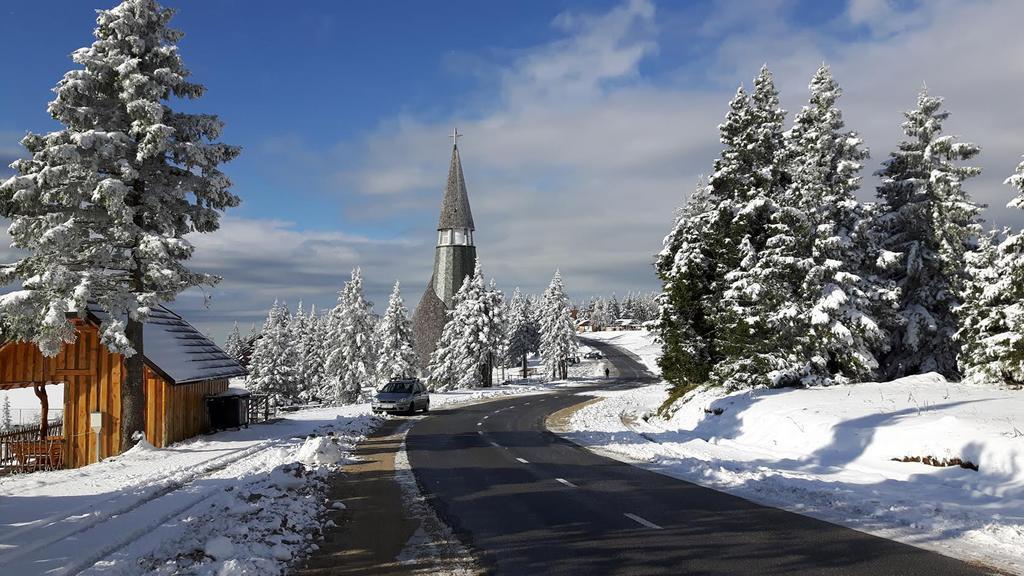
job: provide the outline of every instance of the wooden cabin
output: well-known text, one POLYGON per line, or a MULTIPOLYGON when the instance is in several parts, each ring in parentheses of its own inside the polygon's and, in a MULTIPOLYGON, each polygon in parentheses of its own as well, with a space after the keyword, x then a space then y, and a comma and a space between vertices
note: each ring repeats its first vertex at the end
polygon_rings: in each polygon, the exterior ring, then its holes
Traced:
MULTIPOLYGON (((96 461, 96 435, 91 429, 90 414, 101 413, 100 459, 119 454, 121 407, 121 384, 126 375, 123 357, 108 350, 100 341, 98 329, 106 314, 101 310, 90 305, 84 320, 76 317, 73 321, 78 332, 76 343, 66 345, 55 358, 45 358, 34 344, 23 342, 0 342, 0 389, 34 388, 41 401, 45 416, 47 386, 64 385, 64 418, 62 435, 39 440, 60 443, 61 467, 73 469, 96 461)), ((144 328, 145 348, 145 380, 144 389, 146 409, 145 429, 147 440, 156 447, 163 447, 210 430, 204 398, 227 390, 229 378, 247 374, 245 369, 185 320, 165 307, 160 306, 153 308, 144 328)))

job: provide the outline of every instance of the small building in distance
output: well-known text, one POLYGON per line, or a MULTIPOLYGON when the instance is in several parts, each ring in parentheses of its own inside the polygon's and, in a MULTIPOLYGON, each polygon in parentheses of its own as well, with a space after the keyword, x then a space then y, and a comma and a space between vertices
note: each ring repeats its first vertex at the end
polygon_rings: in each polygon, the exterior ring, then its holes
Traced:
MULTIPOLYGON (((104 311, 90 305, 84 320, 76 317, 73 321, 79 336, 73 344, 67 344, 55 358, 46 358, 33 343, 11 341, 0 343, 0 389, 34 388, 42 403, 41 421, 46 421, 46 386, 64 385, 64 419, 61 434, 51 435, 42 432, 41 441, 57 447, 54 455, 60 459, 59 467, 76 468, 96 461, 96 435, 91 429, 90 414, 101 413, 102 426, 99 436, 100 459, 120 453, 121 384, 127 373, 122 355, 110 352, 100 341, 99 327, 106 315, 104 311)), ((181 317, 163 306, 155 306, 144 327, 145 351, 145 430, 147 440, 156 447, 163 447, 210 430, 204 398, 227 390, 229 378, 245 375, 247 370, 181 317)))
POLYGON ((631 318, 619 318, 611 326, 607 327, 608 330, 615 331, 633 331, 641 329, 641 323, 631 318))

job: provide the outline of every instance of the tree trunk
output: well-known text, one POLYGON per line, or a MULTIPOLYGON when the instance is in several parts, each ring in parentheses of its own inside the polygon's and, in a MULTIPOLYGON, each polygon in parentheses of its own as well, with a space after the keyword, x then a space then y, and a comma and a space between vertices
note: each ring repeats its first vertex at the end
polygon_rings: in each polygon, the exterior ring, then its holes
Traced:
POLYGON ((122 381, 121 394, 121 433, 120 444, 122 453, 137 444, 136 433, 145 433, 144 361, 144 350, 143 323, 128 316, 125 334, 130 344, 135 351, 134 355, 125 359, 127 375, 122 381))
POLYGON ((524 352, 522 356, 522 378, 525 380, 528 376, 528 366, 527 353, 524 352))
POLYGON ((48 397, 45 388, 45 384, 41 385, 34 385, 33 390, 40 402, 41 409, 40 414, 40 440, 46 440, 48 433, 48 397))

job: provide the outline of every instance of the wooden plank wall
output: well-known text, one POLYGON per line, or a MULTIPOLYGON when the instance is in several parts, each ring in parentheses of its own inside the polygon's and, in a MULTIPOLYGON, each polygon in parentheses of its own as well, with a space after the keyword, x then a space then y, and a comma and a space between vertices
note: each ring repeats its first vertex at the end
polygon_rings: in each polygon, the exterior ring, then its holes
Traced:
MULTIPOLYGON (((119 453, 121 405, 121 383, 126 374, 122 355, 110 353, 100 342, 98 330, 90 324, 75 322, 80 335, 74 344, 67 345, 57 357, 46 363, 41 353, 32 343, 8 343, 0 347, 0 386, 6 383, 64 381, 64 409, 66 442, 65 453, 65 466, 70 468, 83 466, 95 461, 95 435, 90 428, 89 413, 97 411, 104 412, 104 422, 101 434, 101 459, 119 453)), ((163 447, 208 431, 209 424, 205 401, 207 395, 223 392, 228 386, 227 379, 213 380, 181 385, 171 385, 147 366, 145 371, 146 419, 147 440, 156 447, 163 447)))
POLYGON ((74 344, 66 345, 56 357, 47 361, 33 344, 20 342, 7 344, 0 351, 0 384, 24 382, 64 382, 64 410, 66 443, 64 460, 66 467, 79 467, 95 461, 95 436, 90 427, 89 412, 99 411, 104 413, 104 425, 101 434, 101 457, 106 457, 117 453, 120 430, 120 386, 123 375, 122 356, 110 353, 100 342, 98 330, 90 324, 75 321, 79 336, 74 344))
POLYGON ((164 446, 207 432, 210 428, 209 420, 205 400, 206 396, 223 392, 228 388, 228 382, 225 378, 221 380, 211 380, 181 385, 165 385, 164 390, 164 397, 163 404, 166 408, 164 412, 162 441, 164 446))

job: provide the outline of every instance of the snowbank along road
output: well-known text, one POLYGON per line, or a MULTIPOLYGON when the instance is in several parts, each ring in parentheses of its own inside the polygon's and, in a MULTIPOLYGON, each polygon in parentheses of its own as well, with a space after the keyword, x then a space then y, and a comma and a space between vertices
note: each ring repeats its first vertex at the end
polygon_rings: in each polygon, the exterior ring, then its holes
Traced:
MULTIPOLYGON (((983 574, 984 570, 947 557, 799 515, 767 507, 600 456, 556 436, 544 427, 548 415, 587 400, 576 387, 549 394, 490 402, 437 413, 414 424, 406 439, 409 460, 420 486, 441 516, 473 550, 489 572, 500 574, 894 574, 983 574)), ((603 352, 615 368, 605 388, 628 387, 651 381, 648 372, 627 352, 602 342, 583 340, 586 344, 603 352)))

